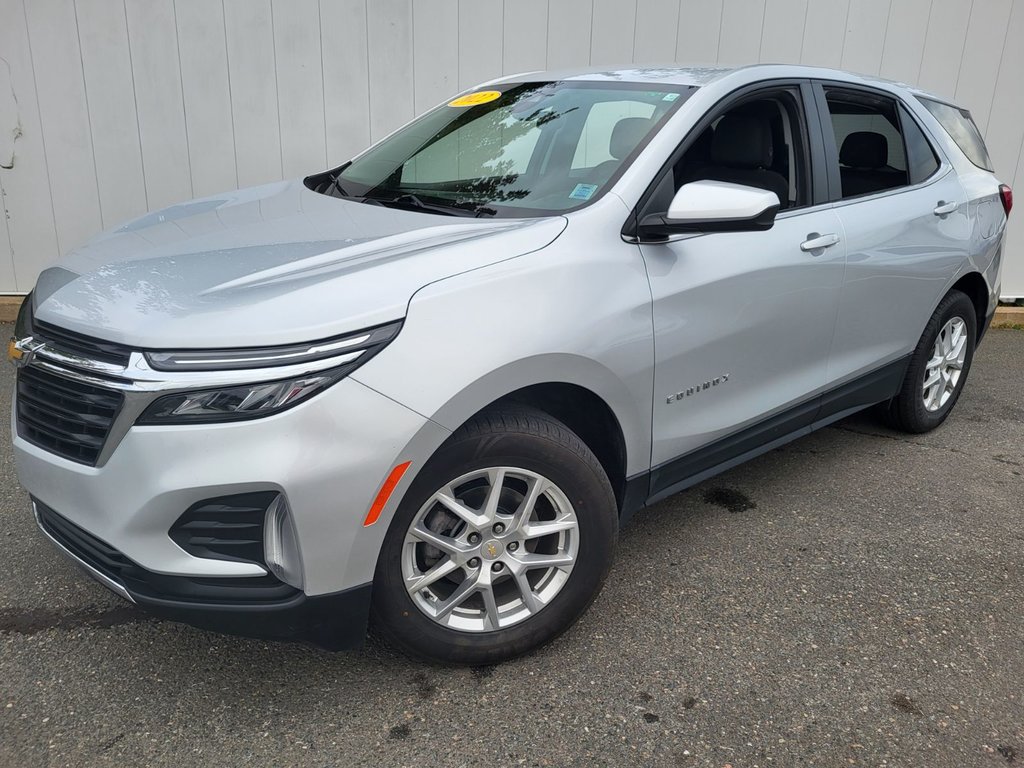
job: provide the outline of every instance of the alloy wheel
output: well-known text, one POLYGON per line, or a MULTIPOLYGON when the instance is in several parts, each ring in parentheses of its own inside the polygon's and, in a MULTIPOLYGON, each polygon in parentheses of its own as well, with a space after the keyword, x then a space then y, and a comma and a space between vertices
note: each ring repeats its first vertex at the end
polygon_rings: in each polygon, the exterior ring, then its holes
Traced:
POLYGON ((550 479, 529 470, 505 466, 480 469, 459 477, 436 491, 415 515, 407 531, 402 548, 402 575, 408 594, 421 612, 447 628, 469 632, 484 632, 500 630, 526 620, 550 604, 565 585, 577 559, 580 533, 577 515, 567 497, 550 479))
POLYGON ((945 323, 936 338, 932 356, 926 364, 923 386, 923 399, 925 407, 931 413, 943 407, 954 393, 960 380, 967 353, 968 330, 965 321, 960 316, 954 316, 945 323))

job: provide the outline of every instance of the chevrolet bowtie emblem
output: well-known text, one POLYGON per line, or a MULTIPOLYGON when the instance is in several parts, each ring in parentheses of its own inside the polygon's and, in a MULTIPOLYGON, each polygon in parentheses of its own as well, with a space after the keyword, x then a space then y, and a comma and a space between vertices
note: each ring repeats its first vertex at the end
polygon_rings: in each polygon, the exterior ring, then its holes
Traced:
POLYGON ((11 362, 18 367, 23 367, 29 364, 38 350, 44 346, 43 342, 34 341, 31 336, 18 340, 12 338, 8 345, 8 357, 11 362))

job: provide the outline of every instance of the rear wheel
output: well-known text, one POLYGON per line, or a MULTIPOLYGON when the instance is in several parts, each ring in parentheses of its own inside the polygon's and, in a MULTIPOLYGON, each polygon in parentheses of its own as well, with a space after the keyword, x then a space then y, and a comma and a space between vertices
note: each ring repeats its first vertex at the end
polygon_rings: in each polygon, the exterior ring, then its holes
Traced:
POLYGON ((960 396, 972 362, 977 336, 977 318, 974 305, 964 293, 954 290, 943 299, 930 320, 913 354, 900 392, 889 405, 888 414, 890 422, 895 428, 912 433, 926 432, 939 426, 946 418, 960 396))
POLYGON ((564 631, 580 616, 599 591, 610 566, 617 533, 617 509, 609 481, 593 453, 566 426, 539 411, 518 407, 479 416, 455 433, 428 462, 403 499, 382 548, 375 579, 373 611, 375 624, 397 645, 413 655, 448 663, 471 664, 493 663, 528 652, 564 631))

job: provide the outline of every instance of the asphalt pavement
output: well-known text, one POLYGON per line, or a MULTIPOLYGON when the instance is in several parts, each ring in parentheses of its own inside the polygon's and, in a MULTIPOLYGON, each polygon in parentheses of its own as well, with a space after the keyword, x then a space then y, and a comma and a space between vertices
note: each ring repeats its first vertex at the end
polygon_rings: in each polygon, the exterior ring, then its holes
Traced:
MULTIPOLYGON (((641 513, 622 531, 617 559, 604 591, 584 618, 562 638, 529 657, 492 667, 467 669, 438 668, 411 661, 372 638, 360 652, 330 654, 298 646, 227 637, 149 618, 87 579, 36 531, 25 494, 17 485, 8 439, 0 448, 0 766, 488 766, 860 766, 997 767, 1024 763, 1024 331, 992 330, 979 352, 966 391, 947 424, 929 435, 907 436, 888 431, 869 416, 854 417, 751 462, 641 513)), ((13 371, 2 367, 0 409, 7 432, 13 371)))

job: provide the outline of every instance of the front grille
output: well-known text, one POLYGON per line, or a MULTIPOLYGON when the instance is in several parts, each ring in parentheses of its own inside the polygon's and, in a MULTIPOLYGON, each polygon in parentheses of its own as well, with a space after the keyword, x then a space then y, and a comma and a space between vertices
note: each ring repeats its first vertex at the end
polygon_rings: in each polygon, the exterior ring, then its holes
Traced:
POLYGON ((123 345, 98 339, 61 328, 33 318, 31 332, 34 340, 44 342, 48 347, 64 353, 98 361, 125 366, 130 362, 131 348, 123 345))
POLYGON ((255 577, 220 578, 189 577, 160 574, 147 570, 110 545, 76 525, 36 499, 33 499, 40 527, 75 557, 98 571, 112 581, 125 587, 132 596, 144 600, 215 604, 256 604, 281 602, 294 597, 299 591, 270 575, 255 577))
POLYGON ((20 368, 17 375, 17 432, 23 439, 65 458, 87 465, 95 465, 124 398, 122 393, 72 380, 32 366, 20 368))

